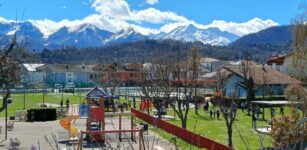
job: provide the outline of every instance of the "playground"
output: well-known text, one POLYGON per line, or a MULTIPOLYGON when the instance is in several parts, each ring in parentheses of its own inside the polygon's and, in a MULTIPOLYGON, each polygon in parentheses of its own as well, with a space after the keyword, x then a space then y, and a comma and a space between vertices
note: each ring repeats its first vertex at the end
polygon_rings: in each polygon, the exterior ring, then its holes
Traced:
MULTIPOLYGON (((93 89, 90 92, 76 95, 64 95, 64 99, 70 99, 70 105, 68 111, 64 107, 65 116, 58 116, 58 120, 45 122, 27 122, 12 120, 14 128, 8 131, 8 139, 0 144, 0 148, 9 149, 11 141, 19 142, 19 149, 28 149, 32 147, 38 147, 46 149, 57 149, 54 147, 73 149, 89 149, 101 147, 110 148, 121 149, 151 149, 174 149, 178 146, 182 149, 199 149, 198 146, 205 147, 215 142, 221 143, 225 145, 227 144, 225 123, 223 119, 215 119, 210 117, 208 111, 199 110, 199 115, 195 115, 193 104, 191 104, 192 109, 190 110, 187 129, 193 132, 181 131, 186 133, 183 135, 176 135, 180 129, 176 129, 180 126, 180 122, 171 109, 166 109, 159 112, 163 115, 162 120, 168 120, 164 122, 157 121, 157 112, 149 101, 143 98, 134 99, 130 98, 131 106, 136 105, 136 109, 119 109, 114 113, 110 110, 112 112, 105 112, 104 107, 106 100, 110 97, 101 91, 93 89), (204 140, 207 145, 199 145, 199 141, 191 145, 193 137, 197 141, 204 140), (141 122, 148 124, 147 129, 143 130, 143 126, 141 126, 141 122), (143 114, 147 114, 149 108, 151 116, 142 117, 143 114), (190 138, 185 139, 186 134, 190 136, 190 138)), ((246 147, 242 142, 242 138, 248 140, 251 149, 257 149, 262 135, 252 130, 252 124, 251 117, 244 112, 238 111, 238 118, 235 122, 234 131, 234 145, 235 149, 245 149, 246 147)), ((22 109, 22 95, 13 95, 13 101, 8 110, 9 116, 16 115, 16 110, 22 109)), ((55 107, 59 110, 61 96, 49 93, 45 100, 45 104, 49 107, 55 107)), ((41 100, 37 99, 27 101, 26 108, 35 107, 39 107, 41 100)), ((272 144, 270 136, 264 136, 265 145, 269 148, 272 144)), ((259 128, 265 128, 268 122, 260 119, 257 123, 259 128)), ((4 119, 0 119, 0 125, 3 131, 0 135, 0 139, 4 139, 4 119)), ((270 116, 270 112, 269 108, 264 108, 267 120, 270 116)), ((115 99, 120 103, 130 103, 122 98, 115 99)), ((284 114, 289 114, 289 110, 286 106, 284 114)), ((26 97, 34 97, 40 94, 31 94, 26 97)), ((280 117, 280 114, 275 115, 280 117)))
MULTIPOLYGON (((60 142, 67 140, 68 136, 68 132, 61 127, 58 120, 54 121, 42 122, 35 122, 31 123, 27 122, 15 122, 14 129, 8 132, 8 139, 12 138, 13 139, 17 138, 20 142, 20 147, 17 149, 24 150, 28 150, 34 146, 39 147, 43 150, 51 150, 56 147, 56 145, 53 136, 55 136, 55 138, 58 142, 58 145, 61 150, 65 148, 73 150, 75 148, 77 148, 77 143, 72 141, 70 145, 66 142, 60 142), (51 148, 50 143, 52 146, 51 148)), ((144 140, 152 146, 155 150, 171 149, 175 149, 173 145, 169 142, 153 132, 150 131, 144 135, 144 140)), ((135 148, 133 149, 138 149, 138 141, 134 142, 123 139, 119 144, 117 137, 116 139, 117 134, 108 134, 105 138, 109 146, 116 148, 121 147, 122 149, 126 148, 127 149, 132 149, 130 143, 135 148)), ((118 117, 106 117, 106 130, 114 130, 114 128, 118 127, 118 117)), ((77 119, 73 125, 81 130, 85 130, 86 120, 84 119, 77 119)), ((1 143, 0 149, 10 149, 10 140, 7 140, 1 143)), ((93 144, 94 145, 84 145, 83 149, 98 149, 97 145, 93 144)), ((129 134, 123 134, 122 137, 125 138, 129 134)), ((128 128, 128 124, 123 126, 123 128, 128 128)), ((0 134, 1 138, 3 138, 4 134, 0 134)), ((5 120, 0 120, 1 123, 5 120)), ((122 121, 127 121, 126 119, 122 121)), ((135 136, 138 138, 138 135, 135 136)))
MULTIPOLYGON (((22 149, 75 149, 79 150, 86 149, 99 149, 103 148, 108 149, 150 149, 156 149, 160 150, 167 149, 171 149, 175 148, 173 145, 152 132, 148 131, 148 126, 143 124, 141 125, 136 122, 136 117, 128 111, 124 112, 110 113, 105 112, 105 100, 109 98, 108 95, 97 88, 95 88, 87 93, 85 98, 82 104, 74 104, 70 105, 64 118, 55 121, 41 122, 16 122, 12 123, 12 127, 8 132, 8 139, 2 143, 2 148, 9 149, 17 148, 22 149)), ((6 121, 1 120, 1 124, 6 121)), ((3 132, 0 136, 4 136, 3 132)))

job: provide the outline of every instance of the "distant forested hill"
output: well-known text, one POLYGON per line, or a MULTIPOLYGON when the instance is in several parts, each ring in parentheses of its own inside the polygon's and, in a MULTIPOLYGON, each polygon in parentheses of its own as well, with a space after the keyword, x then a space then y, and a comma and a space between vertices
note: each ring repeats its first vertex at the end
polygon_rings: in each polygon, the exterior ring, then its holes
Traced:
POLYGON ((260 43, 252 44, 254 43, 246 44, 234 44, 227 46, 218 46, 206 45, 200 42, 186 42, 171 40, 145 40, 129 43, 124 43, 111 46, 107 47, 89 48, 78 49, 73 47, 65 47, 61 49, 57 50, 51 50, 45 49, 40 53, 40 57, 43 63, 83 63, 90 64, 118 62, 148 62, 152 60, 152 58, 159 57, 172 57, 172 55, 179 52, 183 59, 186 58, 189 49, 193 46, 195 46, 199 49, 203 56, 213 57, 218 59, 227 60, 235 60, 242 59, 245 55, 245 53, 249 53, 252 55, 253 59, 259 62, 263 62, 263 61, 274 53, 284 53, 289 51, 289 44, 260 43))
POLYGON ((267 29, 252 34, 246 35, 240 38, 231 44, 233 46, 240 46, 259 45, 269 44, 272 45, 289 45, 291 44, 292 36, 291 30, 292 26, 274 26, 276 27, 271 27, 267 29))

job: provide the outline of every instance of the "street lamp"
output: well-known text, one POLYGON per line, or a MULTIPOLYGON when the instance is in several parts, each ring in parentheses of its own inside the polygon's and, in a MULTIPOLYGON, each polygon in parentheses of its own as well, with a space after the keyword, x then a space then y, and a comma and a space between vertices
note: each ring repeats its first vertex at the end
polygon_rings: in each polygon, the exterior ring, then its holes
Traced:
POLYGON ((7 99, 4 99, 4 94, 5 84, 2 84, 3 96, 3 101, 5 104, 5 111, 6 109, 5 114, 5 140, 7 140, 7 99))
POLYGON ((25 106, 26 92, 26 88, 25 90, 26 86, 25 88, 26 84, 24 84, 24 85, 23 89, 24 87, 23 92, 24 92, 23 99, 23 110, 25 110, 25 106))

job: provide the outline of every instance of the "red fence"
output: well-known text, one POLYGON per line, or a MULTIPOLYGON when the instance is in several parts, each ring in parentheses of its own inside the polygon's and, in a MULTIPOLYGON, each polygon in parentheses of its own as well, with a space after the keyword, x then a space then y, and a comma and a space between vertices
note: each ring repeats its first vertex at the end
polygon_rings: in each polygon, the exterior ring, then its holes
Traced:
POLYGON ((177 126, 162 120, 154 118, 154 117, 137 110, 132 108, 131 111, 132 114, 138 118, 139 118, 148 123, 155 125, 159 128, 182 139, 183 140, 200 148, 204 148, 212 150, 234 150, 230 147, 226 146, 222 144, 207 138, 203 137, 185 129, 181 128, 177 126))

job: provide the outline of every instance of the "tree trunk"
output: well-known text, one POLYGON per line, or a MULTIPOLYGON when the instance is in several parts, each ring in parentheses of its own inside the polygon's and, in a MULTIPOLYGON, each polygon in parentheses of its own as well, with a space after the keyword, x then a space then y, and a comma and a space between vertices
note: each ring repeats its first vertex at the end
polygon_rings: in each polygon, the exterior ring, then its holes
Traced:
POLYGON ((115 105, 114 99, 112 94, 111 100, 113 112, 114 113, 116 112, 115 108, 116 110, 115 105))
POLYGON ((198 115, 199 115, 198 111, 198 107, 197 102, 194 102, 195 108, 195 114, 198 115))
POLYGON ((183 129, 186 129, 186 125, 187 125, 186 119, 182 118, 181 119, 181 125, 183 129))
POLYGON ((10 96, 10 90, 6 89, 5 92, 2 102, 2 107, 0 108, 0 112, 1 112, 6 109, 7 101, 7 100, 10 96))
POLYGON ((229 147, 233 147, 232 138, 232 127, 230 124, 228 127, 227 125, 228 131, 228 145, 229 147))

